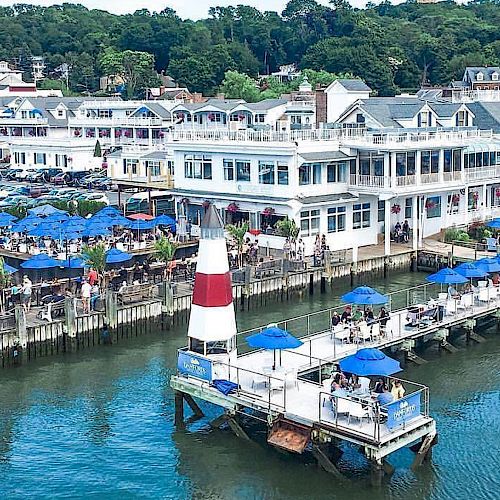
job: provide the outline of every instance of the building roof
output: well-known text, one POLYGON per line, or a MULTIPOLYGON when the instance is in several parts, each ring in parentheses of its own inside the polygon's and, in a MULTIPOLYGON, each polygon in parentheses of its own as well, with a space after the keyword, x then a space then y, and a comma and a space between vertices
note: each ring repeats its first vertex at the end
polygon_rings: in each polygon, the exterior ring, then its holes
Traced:
POLYGON ((474 124, 477 127, 484 130, 491 130, 495 133, 500 133, 500 102, 473 102, 466 105, 475 115, 474 124))
POLYGON ((250 109, 254 111, 264 111, 280 106, 287 104, 288 101, 285 99, 267 99, 254 103, 247 103, 246 106, 250 109))
POLYGON ((333 161, 344 160, 349 158, 353 158, 340 151, 336 151, 326 152, 322 151, 319 152, 300 153, 300 157, 304 159, 307 162, 312 162, 333 161))
POLYGON ((371 92, 372 90, 363 80, 359 79, 336 79, 346 90, 360 92, 360 91, 371 92))
POLYGON ((485 82, 492 81, 492 73, 496 73, 500 76, 500 67, 467 67, 465 71, 465 75, 472 81, 476 82, 478 73, 483 73, 483 80, 480 81, 485 82))
POLYGON ((428 103, 431 108, 436 114, 439 117, 446 118, 450 118, 455 115, 458 110, 462 107, 462 103, 434 103, 430 102, 432 103, 428 103))
POLYGON ((352 193, 344 193, 340 194, 330 194, 314 196, 310 196, 296 199, 304 205, 313 205, 325 203, 331 203, 350 202, 359 199, 359 196, 352 193))
POLYGON ((164 151, 153 151, 141 157, 141 159, 144 159, 149 160, 147 159, 156 160, 165 160, 167 157, 167 153, 164 151))
POLYGON ((412 119, 420 110, 425 104, 425 102, 413 97, 405 98, 394 97, 396 98, 373 98, 360 101, 360 109, 364 111, 384 127, 400 127, 398 120, 412 119))
POLYGON ((223 230, 224 226, 223 222, 219 213, 215 206, 212 204, 210 204, 202 220, 200 225, 200 229, 219 229, 223 230))

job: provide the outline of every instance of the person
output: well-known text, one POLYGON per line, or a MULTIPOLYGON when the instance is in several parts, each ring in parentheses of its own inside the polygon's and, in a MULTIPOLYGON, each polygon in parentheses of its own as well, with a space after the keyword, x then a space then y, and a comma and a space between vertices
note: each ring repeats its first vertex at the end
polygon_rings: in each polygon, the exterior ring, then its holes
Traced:
POLYGON ((356 374, 352 374, 349 380, 349 385, 350 389, 354 392, 360 389, 361 387, 361 385, 359 381, 359 377, 356 374))
POLYGON ((338 312, 335 311, 332 316, 331 320, 331 324, 332 328, 336 327, 341 321, 341 319, 338 313, 338 312))
POLYGON ((394 380, 392 384, 391 394, 392 394, 394 400, 397 400, 403 398, 405 393, 405 390, 400 380, 394 380))
POLYGON ((343 323, 347 323, 351 321, 352 318, 351 313, 352 310, 350 305, 346 306, 341 316, 341 320, 343 323))
POLYGON ((118 288, 118 293, 122 293, 127 289, 127 285, 128 286, 126 281, 123 281, 119 289, 118 288))
POLYGON ((142 272, 141 267, 138 262, 136 262, 133 268, 132 278, 134 283, 136 281, 140 283, 142 279, 142 272))
POLYGON ((492 277, 492 282, 493 286, 498 287, 500 284, 500 277, 498 273, 494 273, 492 277))
POLYGON ((448 298, 451 299, 458 299, 460 296, 456 289, 450 284, 448 287, 448 298))
POLYGON ((374 392, 378 394, 379 394, 383 392, 384 382, 382 378, 379 378, 376 382, 374 388, 374 392))
POLYGON ((95 284, 91 287, 90 304, 90 310, 95 311, 96 309, 96 304, 99 298, 100 294, 99 285, 95 284))
POLYGON ((15 305, 20 303, 20 297, 21 287, 20 287, 15 283, 13 283, 10 289, 11 294, 10 297, 12 307, 16 306, 15 305))
POLYGON ((30 311, 32 294, 32 290, 33 286, 31 281, 26 274, 23 278, 23 282, 21 290, 21 297, 23 308, 26 313, 30 311))
POLYGON ((344 389, 346 385, 344 380, 345 378, 342 373, 336 373, 333 379, 331 390, 334 392, 338 390, 344 389))
POLYGON ((369 325, 375 322, 375 319, 373 311, 371 307, 368 307, 365 312, 365 320, 367 323, 367 325, 369 325))
POLYGON ((405 220, 402 226, 402 234, 404 242, 408 242, 409 240, 410 231, 410 227, 408 222, 409 221, 405 220))
POLYGON ((91 267, 88 274, 88 281, 91 286, 95 285, 98 281, 98 275, 97 271, 93 268, 91 267))
POLYGON ((384 306, 380 310, 379 316, 380 330, 383 337, 386 333, 387 328, 387 324, 390 318, 390 316, 388 312, 384 306))
POLYGON ((82 284, 81 291, 82 304, 83 308, 83 312, 84 314, 88 314, 90 309, 89 310, 90 303, 91 291, 92 287, 87 279, 84 279, 82 284))
POLYGON ((357 306, 356 310, 353 315, 352 318, 353 321, 356 322, 360 321, 363 317, 363 312, 359 306, 357 306))
POLYGON ((382 388, 382 392, 378 394, 377 398, 377 402, 381 405, 385 405, 391 403, 394 399, 393 395, 390 393, 388 388, 386 384, 384 384, 382 388))

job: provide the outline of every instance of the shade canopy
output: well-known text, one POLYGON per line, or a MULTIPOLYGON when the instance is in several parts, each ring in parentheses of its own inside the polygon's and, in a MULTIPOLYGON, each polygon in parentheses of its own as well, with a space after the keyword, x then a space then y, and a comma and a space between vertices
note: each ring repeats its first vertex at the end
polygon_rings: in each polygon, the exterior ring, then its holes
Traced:
POLYGON ((80 257, 69 257, 65 260, 60 262, 60 266, 65 268, 72 269, 82 269, 86 267, 86 263, 84 259, 80 257))
POLYGON ((117 215, 121 215, 121 212, 117 209, 111 206, 106 206, 97 212, 94 216, 99 216, 103 215, 112 216, 117 215))
POLYGON ((366 286, 360 286, 349 292, 343 295, 341 298, 344 302, 352 304, 361 305, 371 305, 384 304, 388 302, 388 297, 380 293, 374 289, 370 287, 366 286))
POLYGON ((3 228, 4 227, 7 225, 10 225, 16 221, 17 219, 16 217, 6 212, 0 212, 0 225, 1 223, 3 228))
POLYGON ((148 214, 141 213, 137 213, 129 216, 128 217, 133 220, 141 220, 150 221, 154 219, 154 217, 148 214))
POLYGON ((167 215, 160 215, 154 219, 154 223, 156 226, 161 225, 175 228, 176 224, 176 220, 171 217, 167 215))
POLYGON ((29 210, 29 213, 34 215, 41 216, 46 216, 44 217, 54 214, 68 213, 64 211, 54 207, 52 205, 46 204, 47 205, 43 205, 36 207, 35 207, 29 210))
POLYGON ((389 376, 402 370, 400 363, 396 360, 386 355, 378 349, 374 348, 367 348, 359 350, 354 354, 345 358, 339 362, 340 367, 342 371, 360 376, 389 376))
POLYGON ((70 217, 67 213, 63 212, 60 213, 53 213, 49 215, 44 219, 46 220, 44 221, 57 223, 66 221, 70 219, 70 217))
POLYGON ((443 284, 461 284, 465 283, 469 280, 457 272, 450 268, 446 267, 437 272, 426 277, 427 280, 434 283, 443 284))
POLYGON ((55 229, 52 223, 48 222, 50 223, 43 222, 32 228, 27 230, 29 236, 38 237, 50 236, 54 233, 55 229))
POLYGON ((22 219, 12 226, 11 231, 19 233, 23 232, 28 231, 35 228, 39 224, 44 220, 34 215, 29 215, 22 219))
POLYGON ((25 269, 45 269, 59 267, 61 262, 48 256, 47 254, 42 253, 32 257, 28 260, 22 263, 21 262, 21 267, 25 269))
POLYGON ((4 268, 4 272, 8 274, 13 274, 19 270, 15 268, 4 262, 3 267, 4 268))
POLYGON ((250 336, 246 338, 247 343, 252 347, 257 348, 261 348, 271 350, 291 349, 299 347, 304 344, 302 341, 296 338, 288 332, 276 326, 269 326, 261 332, 250 336))
POLYGON ((140 220, 132 220, 134 221, 130 221, 129 229, 133 230, 150 230, 154 228, 154 222, 152 221, 140 220))
POLYGON ((476 261, 475 262, 476 267, 478 267, 478 268, 486 273, 491 273, 500 272, 500 263, 498 259, 496 258, 483 258, 476 261))
POLYGON ((128 261, 132 259, 131 255, 115 248, 112 248, 107 252, 106 257, 106 263, 109 264, 120 263, 128 261))
POLYGON ((111 234, 109 227, 101 224, 90 224, 84 229, 85 230, 81 233, 83 237, 87 237, 106 236, 111 234))
POLYGON ((486 225, 491 228, 496 229, 500 229, 500 218, 498 218, 488 222, 486 225))
POLYGON ((487 274, 486 272, 475 265, 475 264, 468 262, 461 264, 453 269, 460 274, 466 278, 484 278, 487 274))

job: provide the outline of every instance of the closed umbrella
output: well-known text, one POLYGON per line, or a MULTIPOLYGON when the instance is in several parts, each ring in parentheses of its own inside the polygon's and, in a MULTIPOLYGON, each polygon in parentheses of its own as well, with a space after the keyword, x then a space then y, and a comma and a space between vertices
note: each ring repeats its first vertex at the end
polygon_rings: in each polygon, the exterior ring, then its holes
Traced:
POLYGON ((48 256, 47 254, 42 253, 32 257, 28 260, 22 263, 21 262, 21 267, 25 269, 46 269, 58 267, 60 266, 60 261, 48 256))
POLYGON ((386 355, 378 349, 374 348, 359 349, 354 355, 352 355, 340 360, 339 364, 342 371, 360 376, 389 376, 402 370, 400 363, 396 360, 386 355))
POLYGON ((247 343, 252 347, 257 348, 262 348, 268 350, 273 350, 273 370, 276 368, 276 350, 291 349, 299 347, 304 343, 285 330, 281 329, 275 325, 270 325, 261 332, 250 336, 246 338, 247 343))
POLYGON ((436 273, 430 275, 426 277, 427 280, 434 283, 443 284, 460 284, 467 283, 468 279, 463 276, 452 269, 447 267, 442 269, 436 273))
POLYGON ((500 263, 498 259, 499 258, 483 258, 476 261, 475 262, 476 267, 478 267, 478 268, 486 273, 493 273, 500 272, 500 263))
POLYGON ((362 305, 375 305, 384 304, 388 302, 388 297, 380 293, 374 289, 370 287, 366 286, 360 286, 349 292, 343 295, 341 298, 344 302, 351 304, 362 305))
POLYGON ((486 272, 474 264, 469 262, 466 262, 454 268, 455 271, 460 274, 466 278, 483 278, 488 275, 486 272))
POLYGON ((131 255, 115 248, 111 248, 106 254, 106 263, 109 264, 120 263, 128 261, 132 259, 131 255))

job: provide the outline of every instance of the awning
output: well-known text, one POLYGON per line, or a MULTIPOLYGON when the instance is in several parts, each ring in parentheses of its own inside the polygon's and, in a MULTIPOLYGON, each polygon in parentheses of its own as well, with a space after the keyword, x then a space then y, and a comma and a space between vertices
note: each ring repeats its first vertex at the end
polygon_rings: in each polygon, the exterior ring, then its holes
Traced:
POLYGON ((474 153, 491 152, 500 151, 500 142, 496 142, 492 141, 488 142, 484 142, 478 141, 466 147, 464 150, 465 153, 474 153))
POLYGON ((336 161, 340 161, 345 160, 351 158, 355 158, 355 156, 350 156, 340 151, 331 151, 323 152, 319 152, 299 153, 300 157, 304 159, 307 162, 317 162, 336 161))

